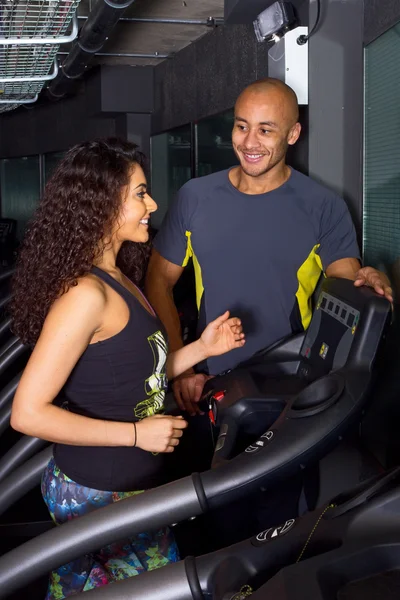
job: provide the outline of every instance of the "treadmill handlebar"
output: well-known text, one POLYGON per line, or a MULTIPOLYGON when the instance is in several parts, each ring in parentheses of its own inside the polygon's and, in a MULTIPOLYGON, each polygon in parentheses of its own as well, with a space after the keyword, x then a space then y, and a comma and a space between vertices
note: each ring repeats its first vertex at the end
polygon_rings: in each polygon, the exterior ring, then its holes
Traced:
POLYGON ((240 428, 238 422, 231 418, 227 417, 223 422, 220 428, 220 432, 217 441, 213 458, 212 465, 213 468, 220 466, 230 459, 238 437, 240 428))
POLYGON ((4 353, 0 357, 0 375, 2 375, 10 365, 14 363, 18 357, 22 355, 29 350, 29 346, 24 345, 17 337, 11 345, 6 344, 7 348, 4 353))
POLYGON ((358 418, 365 402, 369 379, 366 373, 362 375, 347 373, 346 387, 341 397, 337 399, 336 403, 320 413, 298 418, 296 414, 293 418, 290 411, 285 411, 269 429, 243 452, 231 460, 221 461, 215 468, 200 475, 208 506, 213 509, 227 502, 226 495, 229 494, 229 501, 233 501, 262 486, 269 486, 297 472, 303 465, 318 461, 329 449, 335 445, 352 420, 358 418))
POLYGON ((28 436, 22 436, 11 449, 0 458, 0 483, 11 473, 30 458, 36 455, 41 449, 50 444, 42 439, 28 436))
POLYGON ((90 600, 93 596, 97 600, 115 600, 116 597, 121 599, 134 598, 146 598, 146 600, 190 600, 203 600, 204 596, 193 593, 190 586, 187 571, 187 567, 190 562, 187 558, 185 561, 170 564, 164 567, 143 573, 136 577, 130 578, 75 595, 73 600, 90 600), (133 597, 130 593, 130 588, 129 583, 133 579, 137 580, 133 597), (168 578, 166 581, 166 567, 168 570, 168 578), (152 577, 145 577, 150 574, 152 577))
MULTIPOLYGON (((323 509, 319 509, 300 518, 287 521, 279 526, 270 528, 253 537, 230 546, 196 558, 188 557, 179 563, 174 563, 153 571, 144 572, 140 576, 127 579, 89 592, 94 600, 122 600, 126 598, 153 600, 203 600, 205 596, 220 600, 229 599, 257 573, 262 573, 266 577, 274 575, 280 564, 289 564, 297 560, 306 543, 315 524, 323 509)), ((323 537, 328 528, 323 522, 314 539, 323 537)), ((343 526, 335 527, 336 535, 342 536, 343 526)), ((87 596, 85 591, 85 596, 78 594, 75 599, 84 600, 87 596)), ((340 518, 341 524, 346 524, 346 519, 340 518)))
POLYGON ((16 502, 25 494, 35 487, 39 482, 42 474, 53 453, 53 447, 51 446, 43 450, 27 461, 21 466, 15 469, 2 481, 0 481, 0 516, 11 506, 16 502))
MULTIPOLYGON (((398 486, 400 469, 399 468, 363 483, 345 494, 334 499, 327 505, 296 519, 291 519, 276 527, 271 527, 247 540, 197 558, 189 557, 179 563, 173 563, 155 571, 147 572, 120 582, 77 595, 77 600, 86 598, 87 593, 91 594, 88 598, 95 600, 123 600, 130 598, 152 600, 202 600, 206 597, 211 597, 215 600, 230 600, 257 574, 262 574, 263 580, 270 580, 282 567, 318 556, 322 549, 341 552, 340 548, 350 543, 353 550, 355 545, 364 549, 372 543, 383 542, 387 544, 398 541, 400 523, 387 518, 387 514, 396 515, 399 509, 400 499, 398 486), (340 506, 333 509, 337 501, 340 506)), ((255 593, 259 599, 267 597, 261 593, 255 593)))
MULTIPOLYGON (((268 573, 275 570, 278 563, 287 564, 297 559, 315 523, 315 513, 310 513, 297 521, 290 529, 291 533, 279 535, 280 530, 286 525, 266 530, 268 534, 264 542, 257 542, 256 536, 233 545, 196 558, 188 557, 181 562, 169 564, 160 569, 144 572, 139 577, 135 577, 90 591, 90 598, 101 600, 121 600, 125 598, 131 598, 151 600, 203 600, 205 593, 218 600, 222 600, 227 593, 229 598, 246 583, 253 574, 259 572, 268 573), (276 528, 279 534, 271 538, 276 528)), ((76 596, 77 600, 87 598, 87 591, 76 596)), ((262 538, 265 531, 258 535, 262 538)))
POLYGON ((163 526, 201 514, 203 502, 202 491, 196 492, 201 483, 199 478, 196 474, 120 501, 110 506, 104 507, 82 517, 70 521, 31 540, 0 557, 0 598, 4 598, 14 590, 24 586, 51 570, 76 558, 78 550, 80 554, 89 553, 116 540, 147 531, 156 530, 163 526))

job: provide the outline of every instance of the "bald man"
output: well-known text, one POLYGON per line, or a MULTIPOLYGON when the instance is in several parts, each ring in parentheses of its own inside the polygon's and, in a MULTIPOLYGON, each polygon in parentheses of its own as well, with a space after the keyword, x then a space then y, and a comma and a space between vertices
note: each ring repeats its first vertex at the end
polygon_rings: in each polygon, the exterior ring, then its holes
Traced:
POLYGON ((232 314, 241 318, 246 336, 246 345, 241 349, 209 360, 202 373, 189 372, 173 384, 175 395, 180 408, 192 414, 198 411, 197 404, 207 377, 230 369, 260 350, 285 337, 308 328, 311 317, 311 298, 322 272, 328 276, 352 279, 356 285, 369 285, 392 300, 390 284, 385 275, 369 267, 361 269, 360 256, 353 224, 345 202, 331 191, 287 165, 285 161, 287 149, 298 140, 301 129, 298 119, 298 104, 294 91, 279 80, 266 79, 254 83, 245 89, 236 102, 232 142, 239 166, 188 182, 182 187, 155 240, 146 283, 147 295, 167 329, 172 352, 182 346, 179 318, 173 301, 172 290, 191 257, 194 264, 200 332, 207 323, 228 309, 232 314))

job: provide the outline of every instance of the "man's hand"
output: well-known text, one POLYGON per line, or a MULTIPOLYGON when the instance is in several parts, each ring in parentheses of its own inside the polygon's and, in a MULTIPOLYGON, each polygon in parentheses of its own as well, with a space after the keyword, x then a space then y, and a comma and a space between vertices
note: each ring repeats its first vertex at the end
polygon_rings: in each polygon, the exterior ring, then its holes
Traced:
POLYGON ((370 267, 365 267, 356 272, 354 286, 359 287, 366 285, 373 288, 378 295, 385 296, 393 304, 393 294, 390 282, 387 276, 382 272, 370 267))
POLYGON ((193 372, 189 373, 187 372, 173 381, 172 387, 176 401, 180 409, 188 412, 192 417, 196 414, 202 414, 197 404, 201 398, 205 383, 212 377, 204 374, 196 374, 193 372))

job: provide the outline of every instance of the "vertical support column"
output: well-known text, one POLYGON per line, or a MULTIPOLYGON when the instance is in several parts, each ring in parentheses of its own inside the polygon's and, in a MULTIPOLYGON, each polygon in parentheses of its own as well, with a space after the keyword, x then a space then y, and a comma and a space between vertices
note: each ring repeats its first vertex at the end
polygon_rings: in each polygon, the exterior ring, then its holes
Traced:
POLYGON ((116 120, 116 135, 138 145, 141 151, 145 154, 149 170, 150 170, 150 146, 151 124, 151 114, 139 113, 124 113, 126 114, 119 115, 116 120))
POLYGON ((152 225, 155 229, 159 229, 168 209, 170 190, 170 179, 172 175, 171 171, 169 145, 167 132, 154 136, 151 140, 151 193, 158 206, 158 210, 152 215, 151 220, 152 225))
MULTIPOLYGON (((331 188, 344 197, 348 204, 361 242, 362 217, 363 171, 363 90, 364 85, 363 68, 363 0, 321 0, 321 16, 318 28, 309 41, 309 172, 310 176, 331 188)), ((317 1, 311 0, 309 26, 310 30, 315 22, 317 1)))
POLYGON ((150 163, 150 146, 151 124, 151 114, 133 114, 129 113, 126 115, 127 123, 127 140, 138 145, 143 153, 145 154, 149 165, 150 163))

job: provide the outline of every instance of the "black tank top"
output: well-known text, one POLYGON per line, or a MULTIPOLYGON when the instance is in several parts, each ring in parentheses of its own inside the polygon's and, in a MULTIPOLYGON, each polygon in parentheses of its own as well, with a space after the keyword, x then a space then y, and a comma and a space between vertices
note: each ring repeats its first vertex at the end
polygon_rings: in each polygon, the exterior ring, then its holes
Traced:
MULTIPOLYGON (((151 315, 142 305, 137 298, 108 274, 94 266, 91 271, 120 295, 128 306, 130 314, 128 322, 122 331, 108 339, 88 345, 71 374, 64 389, 69 411, 92 418, 114 421, 134 422, 163 411, 167 383, 165 366, 167 354, 166 333, 154 310, 151 315)), ((85 486, 106 491, 131 491, 147 489, 164 483, 164 454, 153 454, 134 447, 88 447, 57 444, 54 451, 55 460, 61 471, 74 481, 85 486)))

